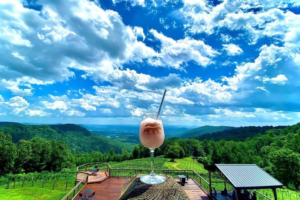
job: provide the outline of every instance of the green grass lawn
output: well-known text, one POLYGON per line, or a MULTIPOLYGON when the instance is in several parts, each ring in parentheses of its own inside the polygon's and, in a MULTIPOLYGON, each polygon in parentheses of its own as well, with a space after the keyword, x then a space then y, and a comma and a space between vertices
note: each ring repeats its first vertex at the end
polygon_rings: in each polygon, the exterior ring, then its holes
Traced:
MULTIPOLYGON (((142 159, 129 160, 121 162, 109 162, 109 165, 113 168, 121 168, 130 169, 128 168, 135 169, 150 169, 151 165, 151 158, 140 158, 142 159)), ((154 168, 157 169, 167 169, 166 165, 165 167, 164 165, 167 160, 166 158, 158 157, 157 156, 154 160, 154 168)))
MULTIPOLYGON (((109 163, 112 168, 116 170, 114 170, 111 171, 111 176, 117 177, 120 176, 131 177, 135 175, 136 174, 148 174, 150 173, 151 163, 151 158, 140 158, 142 159, 129 160, 121 162, 111 162, 109 163), (135 169, 137 170, 118 170, 115 169, 135 169), (147 169, 145 170, 139 170, 141 169, 147 169)), ((169 169, 165 166, 164 165, 167 160, 166 158, 158 157, 157 156, 154 160, 154 168, 157 169, 169 169)), ((157 170, 155 171, 159 174, 164 173, 162 172, 157 170)))
POLYGON ((70 177, 67 179, 61 178, 60 180, 56 180, 54 186, 54 190, 53 187, 54 180, 49 180, 45 181, 39 180, 33 182, 33 187, 31 181, 25 181, 23 187, 21 181, 16 181, 14 186, 14 182, 10 182, 9 187, 9 189, 5 189, 7 188, 7 182, 6 180, 5 182, 3 177, 0 186, 0 199, 3 200, 54 200, 58 200, 64 197, 74 186, 74 178, 70 177), (42 188, 43 184, 45 186, 42 188))
POLYGON ((176 159, 175 158, 175 162, 170 162, 169 159, 165 162, 164 166, 169 168, 170 169, 174 169, 189 170, 193 170, 202 175, 208 173, 204 168, 202 164, 199 163, 195 160, 194 162, 191 157, 186 157, 188 158, 176 159))
POLYGON ((50 188, 30 187, 26 187, 22 188, 8 189, 0 188, 0 199, 3 200, 40 200, 58 200, 64 197, 68 191, 54 190, 50 189, 50 188))

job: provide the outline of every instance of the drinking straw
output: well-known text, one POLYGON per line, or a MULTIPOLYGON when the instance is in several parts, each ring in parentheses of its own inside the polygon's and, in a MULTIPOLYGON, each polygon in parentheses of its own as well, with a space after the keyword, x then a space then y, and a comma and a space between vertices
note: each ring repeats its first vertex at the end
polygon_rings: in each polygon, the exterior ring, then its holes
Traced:
POLYGON ((167 91, 165 88, 162 100, 158 111, 156 119, 158 119, 162 106, 165 96, 165 95, 167 91))

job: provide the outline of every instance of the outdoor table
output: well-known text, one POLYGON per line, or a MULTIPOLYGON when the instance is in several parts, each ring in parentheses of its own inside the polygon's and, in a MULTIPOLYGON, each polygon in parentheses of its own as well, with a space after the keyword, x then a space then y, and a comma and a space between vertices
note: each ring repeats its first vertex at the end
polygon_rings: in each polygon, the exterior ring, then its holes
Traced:
POLYGON ((186 176, 182 175, 178 175, 178 176, 182 183, 182 179, 185 179, 186 181, 186 176))
POLYGON ((93 168, 92 171, 98 171, 98 169, 97 168, 93 168))
POLYGON ((88 189, 84 191, 85 198, 88 199, 89 195, 89 193, 90 195, 92 191, 89 189, 88 189))
POLYGON ((90 189, 88 189, 83 192, 86 194, 88 194, 92 192, 90 189))

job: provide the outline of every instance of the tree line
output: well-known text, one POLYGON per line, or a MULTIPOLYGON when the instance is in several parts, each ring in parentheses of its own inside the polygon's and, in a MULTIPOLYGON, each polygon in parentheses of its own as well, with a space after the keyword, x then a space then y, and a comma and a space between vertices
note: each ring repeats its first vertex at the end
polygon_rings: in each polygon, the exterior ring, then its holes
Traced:
MULTIPOLYGON (((225 141, 223 138, 218 141, 210 140, 205 140, 201 141, 194 138, 186 139, 179 139, 175 138, 165 140, 162 146, 155 150, 155 155, 159 156, 163 155, 172 160, 183 157, 192 156, 205 166, 209 170, 214 170, 214 164, 221 163, 225 163, 256 164, 274 176, 285 185, 291 188, 299 189, 300 183, 300 123, 281 129, 274 129, 259 133, 252 137, 244 138, 237 141, 225 141)), ((37 137, 27 140, 20 140, 16 143, 12 142, 12 137, 8 134, 0 133, 0 175, 11 172, 16 173, 24 172, 59 171, 65 168, 71 168, 84 163, 93 162, 100 162, 121 161, 139 158, 150 157, 150 150, 140 145, 135 145, 132 152, 124 149, 119 153, 112 149, 105 152, 94 151, 85 153, 72 153, 64 141, 48 140, 43 138, 37 137)))

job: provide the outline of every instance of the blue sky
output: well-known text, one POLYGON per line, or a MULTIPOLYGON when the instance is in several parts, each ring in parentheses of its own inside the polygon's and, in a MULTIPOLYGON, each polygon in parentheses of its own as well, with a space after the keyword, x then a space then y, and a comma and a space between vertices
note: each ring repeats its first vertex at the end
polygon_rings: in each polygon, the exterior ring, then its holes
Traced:
POLYGON ((172 0, 10 0, 1 0, 0 8, 0 120, 37 123, 138 124, 144 113, 157 112, 164 89, 168 89, 162 112, 163 123, 173 125, 230 125, 235 126, 258 125, 281 125, 294 124, 300 121, 300 3, 296 0, 172 0))

